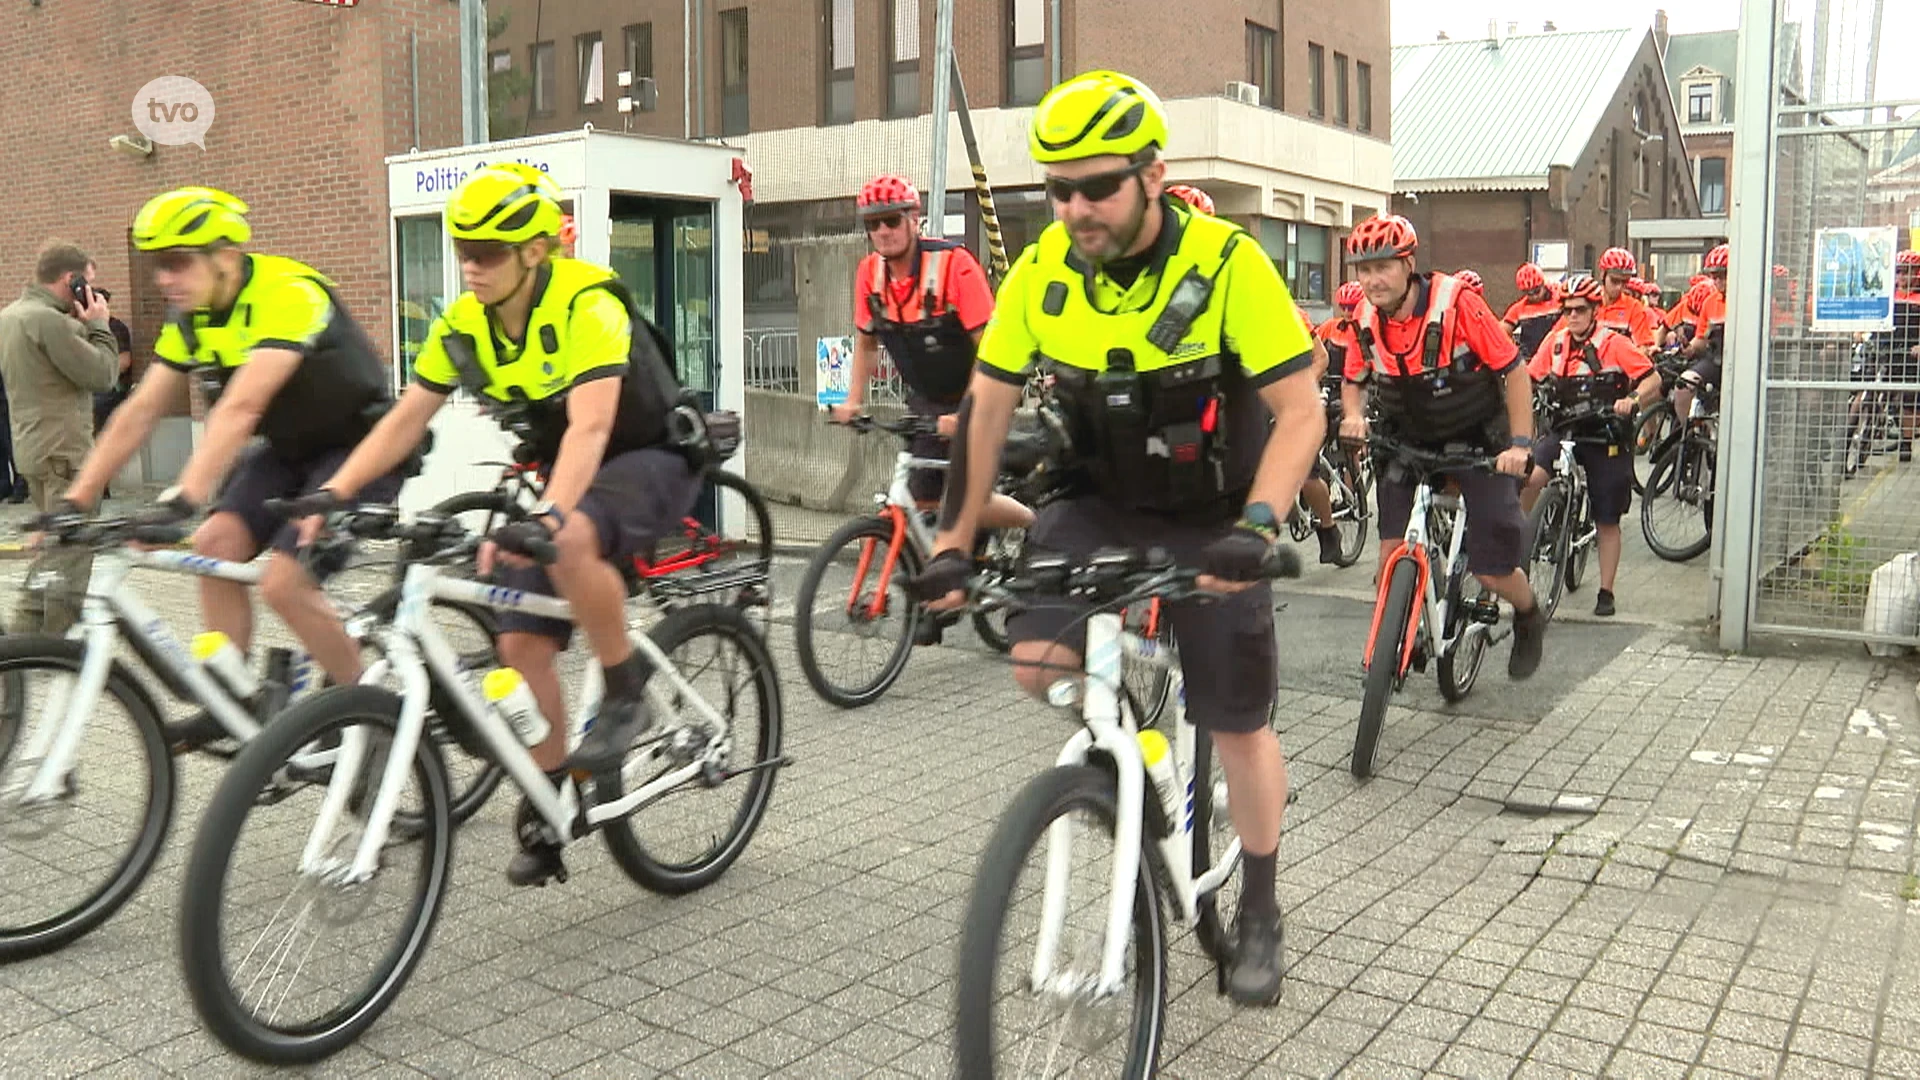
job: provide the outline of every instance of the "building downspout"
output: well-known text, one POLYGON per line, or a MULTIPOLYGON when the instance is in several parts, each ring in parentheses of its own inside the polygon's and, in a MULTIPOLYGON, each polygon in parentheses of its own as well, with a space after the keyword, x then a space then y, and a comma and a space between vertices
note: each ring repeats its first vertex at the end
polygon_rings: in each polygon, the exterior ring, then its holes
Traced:
POLYGON ((683 0, 683 137, 691 141, 692 136, 692 32, 693 28, 692 7, 692 0, 683 0))
POLYGON ((418 64, 417 33, 409 30, 409 51, 411 110, 411 150, 417 152, 420 147, 419 68, 418 64))
POLYGON ((1051 45, 1050 86, 1058 86, 1062 80, 1063 51, 1062 30, 1062 0, 1050 0, 1050 25, 1049 30, 1051 45))
POLYGON ((697 93, 697 135, 704 139, 708 133, 706 109, 706 97, 707 83, 704 67, 705 58, 704 43, 704 0, 693 0, 694 14, 694 25, 693 43, 696 74, 695 82, 697 93))

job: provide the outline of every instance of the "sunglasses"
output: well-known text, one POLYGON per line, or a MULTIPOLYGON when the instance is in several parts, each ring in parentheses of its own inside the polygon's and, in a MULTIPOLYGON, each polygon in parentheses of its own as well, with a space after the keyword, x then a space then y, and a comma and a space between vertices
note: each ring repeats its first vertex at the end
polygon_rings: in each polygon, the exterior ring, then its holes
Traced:
POLYGON ((1707 272, 1707 276, 1711 279, 1719 280, 1723 280, 1727 278, 1728 274, 1727 270, 1713 270, 1707 272))
POLYGON ((863 222, 865 230, 870 233, 885 229, 889 230, 900 227, 906 218, 903 213, 893 213, 884 215, 866 218, 863 222))
POLYGON ((509 258, 517 249, 517 245, 495 240, 462 240, 454 242, 458 261, 463 264, 470 263, 482 267, 495 266, 509 258))
POLYGON ((203 253, 193 249, 171 249, 155 253, 154 262, 160 270, 172 273, 183 272, 193 265, 196 258, 203 253))
POLYGON ((1593 305, 1581 303, 1583 304, 1575 304, 1563 305, 1562 309, 1564 313, 1569 315, 1578 314, 1591 314, 1594 310, 1593 305))
POLYGON ((1099 203, 1113 197, 1127 180, 1135 176, 1144 169, 1147 163, 1141 161, 1119 169, 1075 179, 1055 176, 1045 177, 1045 188, 1050 199, 1063 204, 1071 201, 1075 194, 1082 195, 1089 203, 1099 203))

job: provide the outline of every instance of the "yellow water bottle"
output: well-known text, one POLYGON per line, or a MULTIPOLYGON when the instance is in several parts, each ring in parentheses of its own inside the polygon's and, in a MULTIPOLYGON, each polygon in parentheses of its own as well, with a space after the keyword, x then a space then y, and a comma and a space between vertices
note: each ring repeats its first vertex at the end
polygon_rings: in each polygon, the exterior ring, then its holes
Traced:
POLYGON ((240 702, 250 701, 261 689, 260 681, 248 665, 245 657, 225 633, 218 631, 207 631, 196 635, 191 639, 190 650, 192 657, 207 670, 240 702))
POLYGON ((1167 822, 1177 830, 1184 820, 1181 814, 1181 784, 1176 763, 1169 743, 1163 733, 1156 729, 1147 729, 1139 732, 1137 737, 1146 771, 1160 797, 1167 822))
POLYGON ((489 704, 506 720, 527 747, 536 746, 546 739, 551 729, 551 725, 539 708, 530 688, 516 669, 508 667, 491 670, 482 681, 482 691, 489 704))

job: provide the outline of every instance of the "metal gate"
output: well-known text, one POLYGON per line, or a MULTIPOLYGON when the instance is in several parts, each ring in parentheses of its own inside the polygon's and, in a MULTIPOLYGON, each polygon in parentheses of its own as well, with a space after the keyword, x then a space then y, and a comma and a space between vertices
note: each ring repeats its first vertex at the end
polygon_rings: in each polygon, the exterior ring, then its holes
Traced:
POLYGON ((1726 376, 1715 526, 1723 647, 1745 649, 1752 633, 1780 633, 1920 645, 1920 626, 1886 627, 1868 602, 1874 570, 1903 552, 1920 550, 1920 466, 1910 462, 1908 402, 1920 402, 1920 365, 1900 331, 1816 328, 1816 305, 1828 316, 1891 285, 1894 250, 1910 250, 1920 216, 1920 102, 1874 100, 1879 0, 1746 0, 1739 70, 1726 376))

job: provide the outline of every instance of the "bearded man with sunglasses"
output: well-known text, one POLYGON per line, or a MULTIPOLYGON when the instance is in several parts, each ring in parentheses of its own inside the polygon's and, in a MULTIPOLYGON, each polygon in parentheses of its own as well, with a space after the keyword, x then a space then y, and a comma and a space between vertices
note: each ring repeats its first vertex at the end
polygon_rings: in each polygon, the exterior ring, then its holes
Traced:
MULTIPOLYGON (((245 563, 270 546, 275 551, 260 583, 260 592, 335 682, 352 683, 361 673, 360 653, 295 551, 295 531, 265 509, 267 500, 312 492, 393 402, 388 377, 371 340, 343 306, 330 280, 297 260, 245 251, 251 232, 244 201, 213 188, 187 187, 157 195, 142 207, 131 226, 134 245, 153 255, 155 283, 167 303, 166 322, 153 348, 158 360, 108 421, 56 513, 91 513, 111 479, 146 441, 158 420, 183 396, 189 378, 198 382, 209 405, 204 433, 173 485, 135 517, 152 524, 186 522, 220 495, 192 540, 198 554, 245 563)), ((225 633, 243 653, 251 647, 253 612, 246 586, 206 576, 199 581, 206 627, 225 633)), ((169 731, 177 746, 194 746, 219 737, 224 730, 204 712, 169 731)), ((388 469, 370 483, 378 498, 397 495, 402 476, 388 469)))
MULTIPOLYGON (((1047 364, 1072 438, 1080 489, 1044 508, 1029 535, 1029 546, 1083 558, 1100 547, 1162 548, 1179 562, 1205 571, 1198 585, 1221 594, 1214 603, 1169 605, 1193 720, 1212 734, 1228 784, 1231 818, 1245 850, 1243 893, 1225 987, 1236 1004, 1272 1006, 1282 992, 1282 922, 1273 890, 1287 785, 1286 763, 1270 721, 1277 655, 1271 588, 1253 581, 1278 540, 1280 513, 1293 503, 1322 445, 1326 422, 1313 371, 1314 344, 1273 264, 1246 231, 1229 221, 1200 214, 1164 194, 1166 117, 1157 95, 1127 75, 1097 70, 1051 89, 1034 110, 1028 141, 1057 218, 1022 255, 1003 284, 958 418, 953 460, 934 556, 916 586, 938 609, 960 605, 975 533, 992 487, 1000 451, 1030 369, 1047 364)), ((1080 671, 1085 609, 1066 604, 1022 611, 1007 621, 1019 684, 1038 697, 1065 671, 1080 671)))

